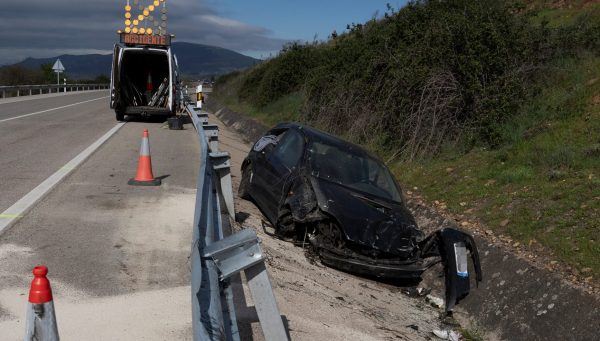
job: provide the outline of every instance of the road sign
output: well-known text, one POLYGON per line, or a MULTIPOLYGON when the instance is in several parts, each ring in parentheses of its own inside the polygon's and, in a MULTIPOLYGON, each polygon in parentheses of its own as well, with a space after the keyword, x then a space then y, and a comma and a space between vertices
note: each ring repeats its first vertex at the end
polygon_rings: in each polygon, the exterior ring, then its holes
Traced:
POLYGON ((65 71, 65 68, 61 62, 60 59, 57 59, 52 68, 55 73, 57 73, 57 85, 60 85, 60 73, 65 71))
POLYGON ((66 71, 63 65, 60 60, 61 59, 57 59, 57 60, 54 64, 52 68, 54 71, 58 73, 66 71))

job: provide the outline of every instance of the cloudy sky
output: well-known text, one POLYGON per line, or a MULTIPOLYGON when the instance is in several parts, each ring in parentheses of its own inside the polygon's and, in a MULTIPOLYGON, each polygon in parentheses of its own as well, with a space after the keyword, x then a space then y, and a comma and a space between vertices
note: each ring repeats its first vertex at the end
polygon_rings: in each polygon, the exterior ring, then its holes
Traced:
MULTIPOLYGON (((407 1, 401 0, 186 0, 167 0, 168 32, 175 34, 177 40, 223 47, 256 57, 266 57, 277 52, 286 41, 301 40, 325 39, 334 30, 343 31, 348 23, 366 21, 378 13, 382 15, 388 2, 397 9, 407 1)), ((27 57, 51 57, 63 54, 111 53, 113 45, 117 38, 116 30, 123 28, 125 0, 1 0, 0 15, 0 65, 17 62, 27 57)), ((138 15, 134 0, 130 0, 133 7, 132 14, 138 15)), ((152 0, 138 0, 140 4, 148 5, 152 0)))

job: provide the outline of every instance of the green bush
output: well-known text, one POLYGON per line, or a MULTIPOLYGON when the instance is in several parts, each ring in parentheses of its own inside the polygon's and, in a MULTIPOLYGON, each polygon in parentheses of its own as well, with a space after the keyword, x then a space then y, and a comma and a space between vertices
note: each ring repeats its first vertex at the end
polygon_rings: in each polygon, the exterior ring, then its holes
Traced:
POLYGON ((300 94, 304 99, 300 115, 302 121, 359 143, 376 146, 389 155, 409 159, 428 157, 451 147, 465 151, 474 146, 497 147, 520 138, 523 132, 507 127, 528 100, 539 93, 549 61, 576 55, 581 51, 600 49, 600 25, 584 16, 576 18, 572 25, 550 28, 546 19, 532 25, 534 13, 525 11, 526 7, 513 1, 467 0, 426 1, 413 1, 398 11, 390 8, 383 18, 348 26, 348 32, 322 43, 287 44, 279 55, 237 76, 225 76, 218 79, 218 87, 236 83, 238 100, 260 109, 291 94, 300 94))

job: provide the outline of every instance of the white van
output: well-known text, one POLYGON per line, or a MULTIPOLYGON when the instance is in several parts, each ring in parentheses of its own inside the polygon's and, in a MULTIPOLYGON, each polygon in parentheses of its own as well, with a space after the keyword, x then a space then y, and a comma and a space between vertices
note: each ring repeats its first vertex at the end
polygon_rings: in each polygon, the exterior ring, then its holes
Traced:
POLYGON ((174 116, 178 109, 179 78, 177 60, 170 47, 170 36, 163 37, 143 36, 128 34, 122 33, 120 43, 115 44, 114 49, 112 66, 110 107, 114 110, 118 121, 124 120, 124 115, 134 115, 149 116, 153 115, 174 116))

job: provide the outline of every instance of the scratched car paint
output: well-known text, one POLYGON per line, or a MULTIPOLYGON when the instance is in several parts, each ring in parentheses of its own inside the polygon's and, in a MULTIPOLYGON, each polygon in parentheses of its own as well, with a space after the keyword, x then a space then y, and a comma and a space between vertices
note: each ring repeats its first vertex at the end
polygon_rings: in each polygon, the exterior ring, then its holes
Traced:
POLYGON ((407 208, 399 186, 391 173, 383 163, 360 147, 312 128, 294 123, 284 123, 276 126, 257 141, 242 164, 242 177, 238 194, 243 198, 253 200, 275 228, 276 237, 309 245, 315 250, 324 264, 353 273, 389 279, 418 279, 426 269, 439 262, 443 262, 446 276, 446 310, 451 311, 456 303, 468 294, 470 285, 467 263, 467 252, 472 256, 477 282, 481 281, 481 271, 476 246, 472 237, 464 232, 449 228, 442 228, 426 237, 418 227, 412 214, 407 208))

